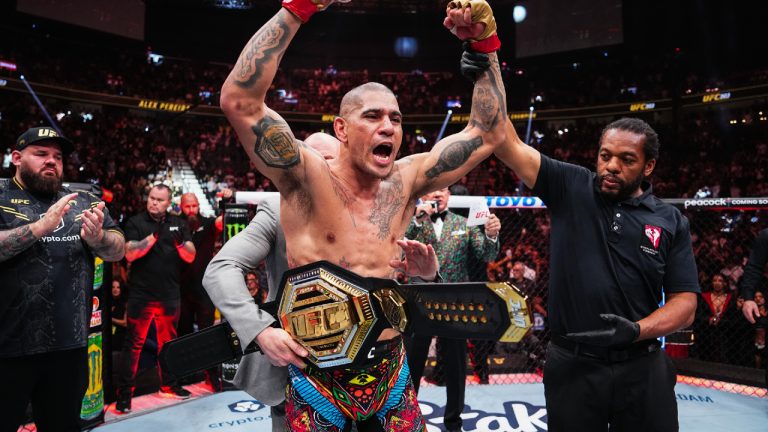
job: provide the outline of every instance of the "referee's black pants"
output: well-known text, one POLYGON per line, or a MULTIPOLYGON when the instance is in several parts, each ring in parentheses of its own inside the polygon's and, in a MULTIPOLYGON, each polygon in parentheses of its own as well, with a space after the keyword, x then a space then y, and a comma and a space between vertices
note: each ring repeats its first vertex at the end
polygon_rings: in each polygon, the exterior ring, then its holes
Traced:
MULTIPOLYGON (((466 339, 456 339, 438 338, 438 346, 441 354, 437 356, 443 363, 444 379, 446 387, 446 406, 444 414, 444 425, 447 430, 460 430, 462 426, 461 414, 464 407, 466 371, 466 339)), ((413 336, 404 338, 408 363, 415 389, 418 393, 420 381, 423 374, 429 348, 432 337, 413 336)))
POLYGON ((663 351, 657 350, 622 362, 611 362, 581 355, 550 343, 548 348, 547 359, 544 369, 544 382, 549 432, 590 432, 609 431, 614 432, 663 432, 678 431, 678 413, 675 393, 676 373, 675 367, 663 351))

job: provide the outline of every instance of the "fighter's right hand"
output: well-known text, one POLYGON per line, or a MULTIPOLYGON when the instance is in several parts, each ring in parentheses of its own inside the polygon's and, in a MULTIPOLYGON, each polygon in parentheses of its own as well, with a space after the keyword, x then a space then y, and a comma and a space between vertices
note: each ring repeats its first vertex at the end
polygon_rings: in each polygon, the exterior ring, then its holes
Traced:
POLYGON ((745 300, 742 307, 742 311, 745 317, 750 323, 754 324, 756 323, 756 319, 760 318, 760 314, 759 309, 755 301, 751 300, 745 300))
POLYGON ((73 201, 78 194, 76 193, 72 193, 62 197, 48 209, 41 219, 31 225, 30 228, 35 236, 39 238, 53 232, 60 223, 63 217, 70 209, 71 205, 70 201, 73 201))
POLYGON ((256 336, 256 341, 263 352, 274 366, 283 367, 291 364, 302 369, 307 366, 303 359, 309 355, 308 351, 292 338, 287 332, 282 329, 273 327, 268 327, 256 336))
POLYGON ((344 3, 351 1, 352 0, 283 0, 281 5, 298 18, 304 23, 306 23, 314 13, 322 11, 335 2, 344 3))

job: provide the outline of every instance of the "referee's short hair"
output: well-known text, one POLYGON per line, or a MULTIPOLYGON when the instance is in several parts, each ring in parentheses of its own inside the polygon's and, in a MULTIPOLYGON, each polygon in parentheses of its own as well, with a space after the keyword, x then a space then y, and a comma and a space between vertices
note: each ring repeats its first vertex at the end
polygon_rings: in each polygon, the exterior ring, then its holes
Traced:
POLYGON ((601 134, 601 144, 602 138, 608 130, 615 129, 629 132, 645 136, 644 149, 644 154, 647 161, 653 159, 658 159, 660 144, 657 133, 648 123, 638 118, 633 118, 623 117, 607 125, 603 130, 601 134))

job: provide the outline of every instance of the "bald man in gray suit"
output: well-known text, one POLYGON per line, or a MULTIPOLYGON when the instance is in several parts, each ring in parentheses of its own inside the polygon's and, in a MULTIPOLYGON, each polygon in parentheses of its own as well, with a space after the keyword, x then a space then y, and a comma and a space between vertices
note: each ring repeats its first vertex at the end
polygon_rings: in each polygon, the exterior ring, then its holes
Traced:
MULTIPOLYGON (((245 282, 245 275, 257 268, 259 263, 265 259, 268 278, 268 302, 275 299, 283 273, 288 269, 284 234, 279 222, 280 196, 276 195, 260 202, 255 216, 246 228, 228 241, 210 263, 205 273, 203 284, 213 302, 236 332, 243 347, 247 346, 263 331, 271 327, 275 320, 273 316, 259 309, 250 294, 245 282)), ((233 381, 236 386, 263 403, 271 406, 272 428, 274 432, 285 430, 284 408, 285 388, 288 381, 287 367, 273 365, 265 354, 256 353, 243 356, 233 381)), ((326 159, 337 158, 339 142, 330 135, 318 133, 306 138, 305 144, 317 151, 326 159)))
MULTIPOLYGON (((248 291, 244 277, 247 272, 255 270, 260 262, 265 258, 268 277, 268 301, 274 300, 283 274, 287 269, 284 235, 279 223, 279 196, 273 196, 261 202, 255 216, 246 228, 228 241, 210 263, 206 271, 203 283, 212 301, 222 313, 237 334, 242 346, 248 346, 256 336, 275 322, 275 318, 258 307, 248 291)), ((285 396, 285 386, 287 382, 287 368, 272 365, 267 357, 260 352, 243 356, 233 381, 236 386, 255 398, 271 407, 272 431, 284 431, 284 410, 282 406, 285 396)))

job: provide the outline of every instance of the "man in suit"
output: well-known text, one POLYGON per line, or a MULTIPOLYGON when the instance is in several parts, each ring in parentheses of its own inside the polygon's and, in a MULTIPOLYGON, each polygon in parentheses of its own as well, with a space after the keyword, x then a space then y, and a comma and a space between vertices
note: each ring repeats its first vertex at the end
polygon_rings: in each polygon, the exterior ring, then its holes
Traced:
MULTIPOLYGON (((210 263, 205 273, 203 284, 213 302, 236 332, 243 346, 248 346, 259 333, 272 328, 274 317, 261 310, 254 301, 246 285, 245 276, 256 269, 261 261, 265 259, 268 278, 268 302, 275 299, 283 273, 288 269, 284 234, 279 222, 280 208, 280 196, 274 195, 260 202, 255 216, 246 228, 228 241, 210 263)), ((273 365, 264 353, 254 353, 243 357, 233 382, 237 386, 255 398, 271 407, 272 427, 274 432, 285 430, 285 413, 284 409, 285 387, 288 381, 287 367, 273 365)), ((307 138, 304 143, 318 152, 327 160, 337 158, 339 142, 330 135, 318 133, 307 138)), ((265 346, 262 350, 270 349, 265 346)))
MULTIPOLYGON (((495 258, 499 250, 498 234, 501 227, 498 217, 492 214, 485 226, 485 233, 478 226, 468 227, 466 218, 447 210, 450 193, 447 187, 423 196, 421 205, 417 206, 416 214, 406 233, 406 238, 419 241, 433 246, 438 257, 442 277, 445 282, 464 282, 469 280, 467 259, 470 254, 487 263, 495 258)), ((466 340, 444 339, 438 338, 438 359, 443 366, 447 395, 447 401, 444 416, 444 425, 448 431, 460 431, 462 426, 461 413, 463 409, 466 371, 466 340)), ((417 392, 423 372, 431 337, 411 337, 406 344, 406 350, 414 384, 417 392)))

